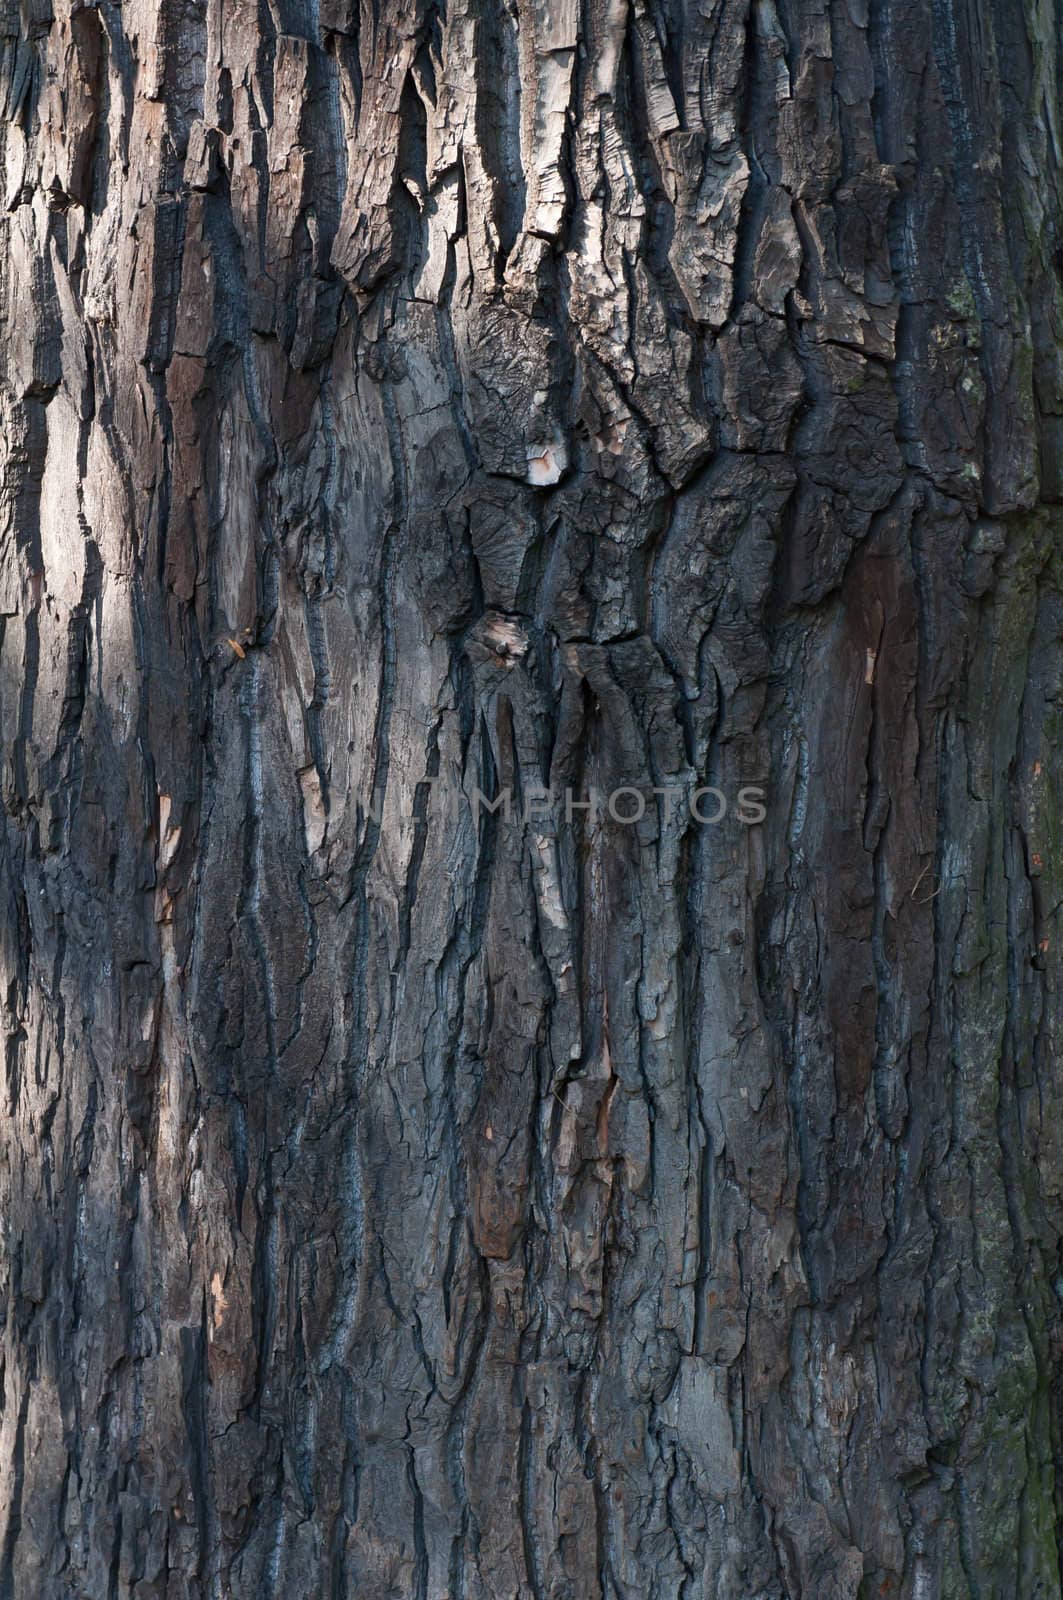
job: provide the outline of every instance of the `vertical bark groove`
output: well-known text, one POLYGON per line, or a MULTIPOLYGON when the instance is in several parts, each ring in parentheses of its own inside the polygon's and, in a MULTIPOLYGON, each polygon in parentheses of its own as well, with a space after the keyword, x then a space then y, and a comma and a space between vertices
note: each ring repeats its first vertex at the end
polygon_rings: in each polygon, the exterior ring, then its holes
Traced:
POLYGON ((0 1600, 217 1600, 268 1595, 461 1600, 1043 1600, 1060 1594, 1063 1115, 1060 1072, 1063 393, 1063 206, 1059 0, 488 0, 24 2, 0 13, 3 175, 0 379, 0 979, 5 1069, 0 1168, 0 1600), (581 804, 623 789, 637 822, 581 804), (764 789, 764 821, 740 820, 741 788, 764 789))

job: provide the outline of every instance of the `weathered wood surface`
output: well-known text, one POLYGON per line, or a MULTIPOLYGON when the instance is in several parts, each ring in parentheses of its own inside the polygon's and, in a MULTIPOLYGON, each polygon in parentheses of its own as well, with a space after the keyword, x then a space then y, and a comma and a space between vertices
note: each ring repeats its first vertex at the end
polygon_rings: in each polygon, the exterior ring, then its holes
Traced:
POLYGON ((28 0, 4 10, 0 560, 0 927, 4 1042, 0 1599, 821 1600, 1058 1597, 1063 1167, 1061 1076, 1063 595, 1063 120, 1059 0, 275 0, 28 0), (703 827, 655 800, 641 825, 473 812, 474 790, 764 784, 765 824, 703 827))

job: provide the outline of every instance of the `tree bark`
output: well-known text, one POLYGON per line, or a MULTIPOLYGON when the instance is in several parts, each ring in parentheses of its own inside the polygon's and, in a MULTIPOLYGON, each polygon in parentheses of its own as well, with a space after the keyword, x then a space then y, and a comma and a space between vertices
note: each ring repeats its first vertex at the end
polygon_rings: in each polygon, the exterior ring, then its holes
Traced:
POLYGON ((1063 775, 1063 87, 1059 0, 269 0, 27 0, 4 11, 0 567, 0 979, 4 1040, 0 1600, 784 1600, 1059 1598, 1063 1255, 1063 775), (743 786, 765 790, 762 824, 739 814, 743 786))

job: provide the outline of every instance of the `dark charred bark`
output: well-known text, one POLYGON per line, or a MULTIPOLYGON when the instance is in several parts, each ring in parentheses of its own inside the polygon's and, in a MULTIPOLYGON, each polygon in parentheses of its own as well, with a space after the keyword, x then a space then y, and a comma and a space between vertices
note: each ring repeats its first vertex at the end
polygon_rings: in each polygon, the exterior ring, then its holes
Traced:
POLYGON ((1063 120, 1059 0, 329 0, 24 2, 5 11, 0 539, 0 926, 4 1041, 0 1600, 342 1600, 938 1600, 1060 1597, 1063 829, 1059 756, 1063 694, 1063 120), (624 787, 632 824, 568 805, 624 787), (693 820, 690 796, 711 786, 728 804, 718 824, 693 820), (739 817, 741 787, 765 790, 763 823, 739 817))

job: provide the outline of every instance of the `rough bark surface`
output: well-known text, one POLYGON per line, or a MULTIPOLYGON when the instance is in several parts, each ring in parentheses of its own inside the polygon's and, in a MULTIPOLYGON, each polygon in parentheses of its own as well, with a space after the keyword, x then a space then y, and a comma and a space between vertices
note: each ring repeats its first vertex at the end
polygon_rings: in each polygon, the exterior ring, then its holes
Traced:
POLYGON ((165 0, 25 0, 4 10, 0 446, 0 998, 3 1026, 0 1600, 342 1600, 946 1600, 1060 1596, 1063 830, 1063 112, 1057 0, 165 0), (562 807, 477 813, 473 795, 623 786, 650 796, 637 827, 562 807), (702 785, 767 789, 764 825, 697 825, 681 797, 702 785))

